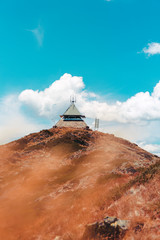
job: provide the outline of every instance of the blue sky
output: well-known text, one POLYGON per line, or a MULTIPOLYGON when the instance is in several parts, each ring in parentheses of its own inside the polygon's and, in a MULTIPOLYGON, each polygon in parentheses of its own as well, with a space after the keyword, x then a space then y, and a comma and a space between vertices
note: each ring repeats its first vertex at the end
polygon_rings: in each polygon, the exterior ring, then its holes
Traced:
MULTIPOLYGON (((7 0, 0 3, 0 81, 1 85, 0 92, 1 106, 3 105, 4 99, 14 97, 15 104, 23 104, 25 105, 19 107, 23 118, 27 118, 34 122, 33 126, 30 130, 37 130, 44 125, 49 126, 49 122, 50 116, 45 119, 45 114, 41 114, 33 108, 33 102, 23 99, 20 103, 15 98, 27 89, 38 90, 42 91, 50 86, 56 80, 61 78, 66 72, 74 76, 81 76, 85 85, 85 91, 98 95, 98 99, 111 103, 116 101, 125 102, 137 93, 149 91, 151 93, 160 79, 160 72, 159 68, 160 62, 160 33, 159 29, 160 23, 160 18, 159 14, 160 6, 160 1, 156 0, 113 0, 109 1, 101 0, 83 0, 79 1, 75 0, 49 0, 43 1, 39 0, 15 1, 7 0), (36 122, 43 124, 36 128, 36 122)), ((102 121, 106 121, 109 126, 106 131, 110 131, 119 128, 119 124, 132 124, 132 128, 142 125, 145 132, 145 125, 149 126, 155 123, 148 138, 144 139, 136 138, 132 140, 149 144, 160 144, 160 139, 154 137, 155 132, 153 128, 159 127, 159 116, 153 117, 147 116, 143 123, 137 125, 138 119, 133 123, 133 118, 128 120, 118 120, 114 118, 109 121, 102 117, 102 121), (111 124, 115 127, 110 128, 111 124), (151 142, 148 141, 152 138, 151 142)), ((15 134, 15 138, 24 134, 22 133, 15 134)), ((88 115, 92 119, 94 114, 88 115)), ((2 128, 4 121, 0 121, 2 128)), ((4 116, 4 110, 0 112, 4 116)), ((56 108, 55 113, 59 114, 56 108)), ((128 125, 123 125, 122 128, 126 127, 128 125)), ((124 137, 131 138, 126 135, 124 137)), ((145 118, 146 112, 143 117, 145 118)))
POLYGON ((1 24, 0 33, 0 78, 2 82, 0 95, 13 90, 18 91, 27 88, 42 89, 52 83, 52 79, 57 79, 62 75, 67 72, 73 75, 83 76, 87 88, 104 94, 109 93, 119 95, 123 98, 128 97, 140 91, 152 90, 159 79, 159 55, 149 59, 143 54, 137 54, 150 42, 156 42, 160 41, 160 37, 159 26, 160 20, 159 16, 160 2, 155 0, 114 0, 109 2, 102 0, 83 0, 79 1, 73 0, 29 1, 3 1, 0 5, 0 20, 1 24), (43 43, 40 47, 30 30, 38 28, 39 25, 42 28, 44 33, 43 43))

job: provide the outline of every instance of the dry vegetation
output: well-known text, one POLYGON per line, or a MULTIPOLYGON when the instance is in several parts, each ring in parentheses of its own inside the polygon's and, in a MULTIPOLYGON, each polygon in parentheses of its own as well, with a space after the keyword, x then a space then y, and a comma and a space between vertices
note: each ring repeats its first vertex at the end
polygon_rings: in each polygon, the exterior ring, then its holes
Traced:
POLYGON ((132 228, 127 232, 126 239, 153 239, 149 236, 159 236, 160 216, 159 176, 160 166, 159 158, 141 149, 136 145, 112 135, 85 130, 69 129, 56 129, 44 130, 39 133, 32 134, 21 139, 0 147, 0 235, 0 239, 11 240, 52 240, 59 236, 64 240, 77 240, 81 238, 85 230, 86 224, 103 219, 106 215, 115 216, 121 219, 126 219, 132 221, 132 228))

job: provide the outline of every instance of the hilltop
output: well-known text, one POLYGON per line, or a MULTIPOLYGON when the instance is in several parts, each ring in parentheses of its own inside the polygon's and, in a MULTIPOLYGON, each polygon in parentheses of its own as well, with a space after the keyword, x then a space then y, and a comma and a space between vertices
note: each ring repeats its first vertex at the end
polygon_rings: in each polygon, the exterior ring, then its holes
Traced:
POLYGON ((160 158, 142 149, 135 144, 123 139, 118 138, 113 135, 90 130, 66 128, 52 128, 52 129, 40 131, 39 133, 34 133, 0 147, 0 231, 0 239, 11 240, 63 240, 96 239, 159 239, 160 233, 160 196, 159 192, 160 186, 160 158), (106 221, 109 227, 110 237, 105 233, 106 221), (124 226, 120 230, 117 226, 119 220, 121 224, 123 219, 124 226), (114 220, 110 227, 111 218, 105 218, 106 216, 110 217, 115 216, 114 220))

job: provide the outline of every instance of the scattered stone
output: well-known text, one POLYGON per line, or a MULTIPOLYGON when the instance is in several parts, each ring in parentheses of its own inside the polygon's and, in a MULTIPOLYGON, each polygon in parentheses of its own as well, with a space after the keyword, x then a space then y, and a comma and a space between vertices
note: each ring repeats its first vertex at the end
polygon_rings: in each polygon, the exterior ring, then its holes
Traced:
POLYGON ((126 171, 128 173, 129 173, 133 174, 137 172, 137 170, 133 167, 131 166, 127 168, 126 171))
POLYGON ((144 225, 144 223, 137 223, 137 224, 134 228, 135 233, 141 232, 144 225))

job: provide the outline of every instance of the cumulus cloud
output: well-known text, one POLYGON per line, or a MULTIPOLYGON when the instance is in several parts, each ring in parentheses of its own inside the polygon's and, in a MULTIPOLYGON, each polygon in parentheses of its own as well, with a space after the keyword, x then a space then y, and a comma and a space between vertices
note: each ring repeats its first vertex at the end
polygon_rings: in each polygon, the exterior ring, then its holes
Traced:
POLYGON ((160 54, 160 43, 154 42, 150 43, 148 43, 148 46, 144 48, 143 49, 142 51, 148 55, 148 56, 158 54, 160 54))
POLYGON ((147 150, 159 155, 158 150, 159 145, 155 146, 154 143, 160 141, 159 133, 156 129, 160 129, 160 107, 160 82, 158 82, 151 93, 147 92, 140 92, 122 102, 116 101, 112 104, 103 100, 101 101, 102 98, 95 93, 87 91, 82 77, 73 76, 69 74, 64 74, 60 79, 55 81, 47 88, 42 91, 30 89, 23 90, 18 96, 8 96, 1 100, 0 109, 0 143, 4 143, 22 136, 31 132, 38 131, 43 128, 50 128, 51 124, 50 120, 58 121, 61 114, 65 111, 69 104, 70 96, 76 96, 77 100, 76 104, 81 113, 86 115, 88 125, 94 128, 94 120, 96 116, 100 119, 100 131, 111 133, 137 143, 147 150), (44 118, 47 124, 43 125, 39 124, 39 120, 43 122, 44 118))
MULTIPOLYGON (((74 76, 73 78, 70 74, 65 74, 60 78, 61 79, 56 81, 50 86, 43 91, 39 91, 27 90, 23 91, 19 96, 19 101, 31 108, 38 116, 50 118, 55 119, 60 113, 61 115, 65 107, 67 107, 69 103, 70 96, 74 96, 76 95, 78 99, 78 101, 80 104, 85 97, 86 94, 88 97, 88 93, 86 93, 83 90, 85 86, 83 82, 83 81, 82 77, 78 77, 74 76)), ((90 92, 89 95, 91 94, 90 92)))
POLYGON ((33 32, 33 34, 37 41, 39 46, 42 46, 43 44, 44 35, 44 31, 41 25, 38 25, 38 27, 34 29, 29 29, 26 31, 30 31, 32 34, 33 32))
POLYGON ((149 152, 156 154, 158 156, 160 156, 160 145, 158 144, 149 144, 144 142, 140 142, 142 143, 139 143, 139 146, 149 152))
POLYGON ((149 121, 160 120, 160 82, 156 85, 151 94, 148 92, 140 92, 123 102, 117 101, 113 104, 108 103, 103 101, 99 101, 100 97, 94 93, 88 92, 85 88, 84 82, 82 77, 73 77, 69 74, 64 74, 58 81, 53 82, 51 86, 43 91, 26 90, 22 92, 19 96, 20 102, 26 105, 31 108, 36 112, 38 116, 56 119, 57 115, 64 113, 62 112, 68 105, 70 96, 75 95, 77 96, 77 104, 81 112, 85 114, 89 118, 93 118, 97 117, 101 120, 106 121, 111 121, 123 123, 143 123, 149 121))
POLYGON ((42 128, 45 126, 41 124, 38 124, 32 121, 27 117, 24 114, 21 110, 21 104, 18 99, 16 95, 10 95, 0 100, 0 144, 3 144, 8 142, 12 140, 23 136, 32 132, 38 131, 42 128))

